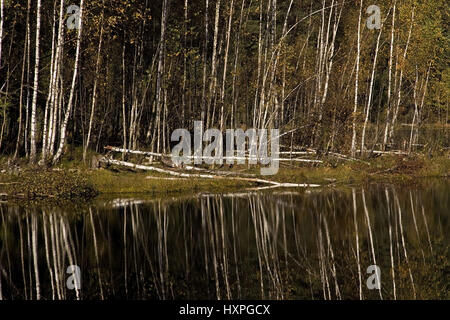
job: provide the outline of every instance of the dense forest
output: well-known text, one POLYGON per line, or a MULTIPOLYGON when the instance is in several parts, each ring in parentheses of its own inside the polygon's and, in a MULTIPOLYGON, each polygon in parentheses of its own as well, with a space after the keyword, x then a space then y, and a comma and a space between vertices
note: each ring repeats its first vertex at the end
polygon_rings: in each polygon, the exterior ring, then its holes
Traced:
MULTIPOLYGON (((82 148, 84 157, 91 151, 101 152, 106 145, 168 153, 171 132, 178 128, 193 129, 193 122, 201 119, 207 128, 280 128, 286 144, 335 151, 355 156, 366 150, 401 148, 410 151, 418 148, 420 133, 427 127, 448 126, 448 105, 450 76, 449 59, 449 9, 446 0, 294 0, 100 0, 78 1, 1 0, 0 51, 0 152, 14 158, 28 158, 31 163, 58 163, 69 145, 82 148), (367 10, 373 4, 380 8, 380 28, 367 28, 367 19, 374 19, 367 10), (408 129, 401 140, 397 135, 400 127, 408 129)), ((446 137, 436 143, 445 144, 446 137)))

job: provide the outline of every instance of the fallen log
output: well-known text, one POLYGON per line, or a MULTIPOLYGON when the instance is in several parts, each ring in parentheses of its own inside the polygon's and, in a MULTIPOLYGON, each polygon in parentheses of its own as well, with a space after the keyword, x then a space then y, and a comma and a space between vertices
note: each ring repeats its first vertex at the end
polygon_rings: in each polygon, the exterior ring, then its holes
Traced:
MULTIPOLYGON (((279 153, 281 154, 304 154, 315 155, 320 154, 319 150, 309 148, 294 146, 292 146, 292 150, 301 150, 303 151, 283 151, 279 153)), ((370 165, 370 163, 365 161, 342 154, 330 151, 323 151, 324 156, 325 155, 329 155, 346 161, 357 161, 365 163, 369 165, 370 165)), ((281 147, 286 148, 291 148, 290 146, 281 145, 281 147)))
MULTIPOLYGON (((170 158, 173 156, 170 154, 164 154, 145 151, 126 149, 115 147, 110 146, 106 146, 104 149, 120 153, 125 153, 141 155, 156 157, 161 157, 170 158)), ((311 163, 323 163, 323 160, 317 160, 297 158, 272 158, 271 161, 276 161, 278 162, 289 161, 311 163)), ((220 158, 225 162, 229 160, 238 161, 248 161, 250 160, 257 161, 259 157, 236 157, 238 156, 229 157, 225 156, 220 158)), ((217 157, 200 156, 202 157, 194 156, 185 156, 184 158, 191 160, 215 160, 217 157)), ((188 170, 198 170, 190 166, 188 170)))
POLYGON ((317 152, 307 151, 280 151, 279 154, 282 155, 280 154, 293 155, 315 155, 316 153, 317 152))
POLYGON ((126 149, 115 147, 109 146, 105 146, 104 149, 109 150, 115 152, 122 153, 126 153, 133 154, 150 156, 161 157, 165 156, 165 155, 158 153, 151 152, 147 151, 142 151, 136 150, 126 149))
POLYGON ((251 182, 262 184, 267 184, 271 185, 275 187, 294 188, 313 188, 320 187, 320 185, 312 184, 283 183, 267 180, 257 178, 235 177, 217 175, 209 174, 191 174, 173 171, 155 167, 153 166, 141 165, 123 161, 104 158, 100 162, 121 166, 147 171, 153 171, 183 178, 191 178, 214 179, 225 179, 242 181, 251 182))
POLYGON ((368 165, 370 165, 370 163, 366 161, 359 159, 348 156, 341 154, 333 152, 329 152, 330 155, 343 160, 348 161, 356 161, 364 163, 368 165))
POLYGON ((323 161, 321 160, 304 159, 300 158, 294 158, 290 159, 282 158, 276 158, 274 159, 270 159, 273 161, 283 162, 286 161, 301 162, 310 163, 323 163, 323 161))
MULTIPOLYGON (((169 166, 169 167, 174 168, 181 169, 189 171, 196 171, 216 174, 227 175, 237 175, 241 174, 237 172, 214 170, 210 170, 203 168, 199 168, 194 166, 184 165, 180 167, 176 165, 172 162, 171 163, 167 162, 163 163, 169 166)), ((243 174, 243 176, 256 176, 253 174, 243 174)), ((155 162, 151 163, 154 164, 154 163, 155 162)))
POLYGON ((156 153, 148 151, 144 151, 128 149, 110 146, 105 146, 104 149, 107 150, 114 152, 125 154, 130 154, 141 155, 149 157, 150 163, 154 164, 157 163, 153 161, 153 157, 157 157, 161 158, 161 162, 166 165, 173 167, 173 163, 171 162, 170 157, 169 155, 165 155, 160 153, 156 153))
MULTIPOLYGON (((403 151, 399 150, 386 151, 372 150, 364 150, 365 153, 381 154, 382 155, 386 154, 401 155, 408 155, 408 152, 403 151)), ((356 150, 357 154, 358 153, 362 152, 360 150, 356 150)))
POLYGON ((173 176, 184 177, 207 178, 214 178, 214 176, 212 175, 200 174, 189 174, 177 172, 156 167, 152 166, 135 164, 134 163, 117 160, 103 158, 101 161, 102 162, 110 164, 122 166, 131 168, 136 169, 148 171, 153 171, 161 173, 168 174, 173 176))
POLYGON ((162 180, 173 181, 179 181, 181 179, 187 179, 185 178, 166 177, 159 177, 151 176, 147 176, 146 179, 162 180))

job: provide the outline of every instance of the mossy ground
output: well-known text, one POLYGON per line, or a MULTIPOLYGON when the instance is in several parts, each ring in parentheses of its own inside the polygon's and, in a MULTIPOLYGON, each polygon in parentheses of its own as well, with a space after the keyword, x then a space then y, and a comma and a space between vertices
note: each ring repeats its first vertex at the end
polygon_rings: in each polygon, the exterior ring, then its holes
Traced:
POLYGON ((7 197, 23 199, 36 199, 43 198, 66 199, 81 198, 88 199, 96 196, 99 193, 90 180, 85 176, 83 172, 63 170, 47 170, 29 168, 12 173, 1 174, 0 192, 3 197, 7 197))
POLYGON ((95 170, 89 172, 89 178, 97 190, 102 194, 119 193, 142 193, 158 195, 174 193, 187 193, 210 192, 225 192, 242 188, 251 187, 252 183, 241 181, 236 181, 224 179, 217 180, 211 179, 193 179, 183 178, 172 180, 165 180, 168 176, 162 174, 151 172, 133 172, 113 171, 106 169, 95 170))

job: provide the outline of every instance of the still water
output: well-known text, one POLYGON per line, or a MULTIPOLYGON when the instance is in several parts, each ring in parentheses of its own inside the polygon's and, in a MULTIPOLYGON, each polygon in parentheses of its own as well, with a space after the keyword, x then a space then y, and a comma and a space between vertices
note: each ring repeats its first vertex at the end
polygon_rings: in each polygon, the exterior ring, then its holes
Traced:
POLYGON ((450 231, 450 180, 422 182, 420 186, 371 185, 333 190, 280 191, 213 195, 203 194, 175 198, 149 199, 138 197, 98 199, 88 204, 1 204, 0 237, 0 298, 5 299, 333 299, 450 299, 450 261, 449 257, 450 231), (377 284, 375 272, 366 272, 370 265, 379 266, 381 288, 368 289, 367 282, 377 284))

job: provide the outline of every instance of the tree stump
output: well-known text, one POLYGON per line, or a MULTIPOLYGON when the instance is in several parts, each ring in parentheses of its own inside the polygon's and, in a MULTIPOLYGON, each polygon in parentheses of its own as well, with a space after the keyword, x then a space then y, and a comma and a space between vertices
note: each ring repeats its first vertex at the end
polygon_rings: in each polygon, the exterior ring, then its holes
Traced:
POLYGON ((100 165, 100 160, 104 157, 101 155, 93 155, 92 157, 91 164, 91 168, 94 169, 99 169, 101 164, 100 165))

